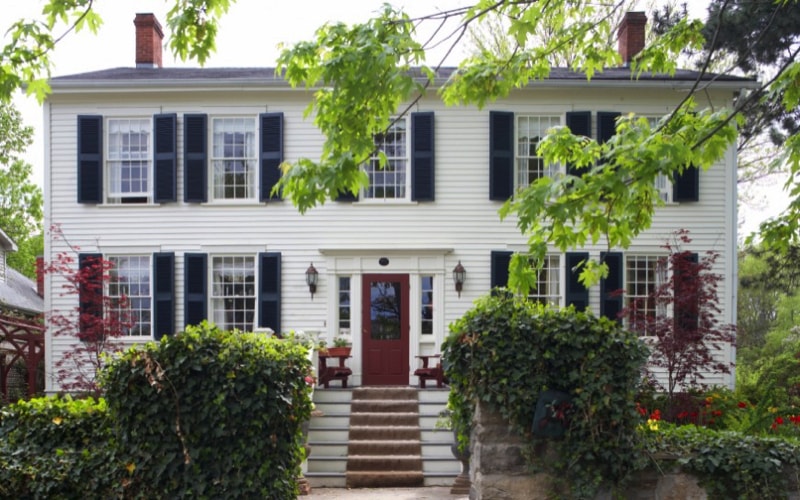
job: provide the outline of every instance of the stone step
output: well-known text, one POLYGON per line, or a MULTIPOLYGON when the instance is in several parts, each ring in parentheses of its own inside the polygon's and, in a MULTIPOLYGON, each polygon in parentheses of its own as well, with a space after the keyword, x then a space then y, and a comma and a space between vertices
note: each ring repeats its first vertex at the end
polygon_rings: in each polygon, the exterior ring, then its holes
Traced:
POLYGON ((359 455, 349 454, 347 462, 347 472, 356 471, 380 471, 384 472, 405 471, 422 471, 422 459, 419 454, 413 455, 387 455, 383 454, 375 455, 359 455))

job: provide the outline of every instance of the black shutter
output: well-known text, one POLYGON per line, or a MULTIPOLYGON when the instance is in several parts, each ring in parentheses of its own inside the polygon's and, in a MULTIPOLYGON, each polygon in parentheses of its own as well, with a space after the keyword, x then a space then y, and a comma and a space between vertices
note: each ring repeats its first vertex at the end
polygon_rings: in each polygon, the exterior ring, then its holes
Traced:
POLYGON ((184 201, 198 203, 206 202, 208 193, 207 182, 207 163, 208 159, 207 146, 207 114, 186 114, 184 118, 184 201))
POLYGON ((258 293, 259 313, 258 326, 261 328, 270 328, 277 334, 281 334, 281 253, 277 252, 271 252, 267 253, 259 253, 259 278, 258 293))
POLYGON ((102 178, 103 160, 103 117, 96 115, 79 115, 77 119, 78 139, 77 163, 78 167, 77 180, 77 203, 102 203, 103 182, 102 178))
POLYGON ((493 289, 497 287, 508 287, 509 269, 510 261, 513 254, 511 251, 491 251, 491 267, 490 288, 493 289))
POLYGON ((689 166, 681 173, 675 173, 673 179, 673 202, 695 202, 699 201, 699 169, 694 166, 689 166))
POLYGON ((587 262, 590 254, 583 252, 578 253, 567 253, 565 257, 566 261, 566 284, 565 297, 567 305, 573 305, 577 311, 584 311, 588 308, 589 300, 589 293, 587 288, 580 282, 579 277, 581 269, 577 266, 582 262, 587 262))
MULTIPOLYGON (((591 137, 591 111, 573 111, 566 113, 566 124, 572 134, 591 137)), ((569 164, 567 166, 567 174, 571 175, 580 176, 581 174, 578 168, 573 165, 569 164)))
POLYGON ((354 202, 358 200, 358 196, 352 193, 352 192, 348 190, 344 191, 338 193, 334 201, 341 202, 354 202))
POLYGON ((260 201, 281 200, 281 194, 271 194, 272 189, 278 182, 281 176, 280 165, 283 161, 283 112, 267 113, 260 114, 260 194, 260 201))
POLYGON ((621 114, 618 112, 597 112, 597 139, 600 144, 607 142, 610 138, 614 136, 616 132, 616 120, 621 114))
POLYGON ((176 188, 177 168, 177 114, 160 114, 154 116, 154 184, 155 190, 154 201, 158 203, 173 202, 177 200, 176 188))
POLYGON ((184 322, 185 326, 192 325, 197 325, 207 318, 207 254, 186 253, 184 257, 184 322))
POLYGON ((158 340, 167 335, 173 335, 175 328, 175 285, 174 272, 175 256, 173 252, 153 253, 153 331, 154 338, 158 340))
MULTIPOLYGON (((674 270, 673 291, 674 302, 673 304, 674 318, 676 334, 689 338, 698 329, 700 307, 697 287, 691 281, 697 279, 697 272, 692 272, 685 274, 681 273, 681 268, 674 270)), ((698 254, 686 251, 678 256, 679 259, 684 259, 694 265, 686 266, 690 269, 696 270, 698 259, 698 254)))
POLYGON ((411 175, 412 187, 411 200, 416 201, 435 201, 434 125, 434 112, 411 113, 411 130, 412 136, 411 147, 412 151, 411 158, 411 175))
POLYGON ((103 271, 102 254, 96 253, 79 253, 78 258, 78 265, 81 278, 79 286, 79 305, 80 311, 78 336, 80 340, 91 340, 104 333, 99 330, 103 315, 103 271))
POLYGON ((495 201, 506 201, 513 195, 514 183, 514 113, 510 112, 491 111, 490 116, 490 162, 489 199, 495 201))
POLYGON ((601 261, 607 265, 609 270, 607 278, 601 280, 600 285, 600 314, 610 319, 620 322, 619 314, 622 310, 624 293, 622 293, 624 285, 623 266, 623 254, 618 252, 600 253, 601 261))

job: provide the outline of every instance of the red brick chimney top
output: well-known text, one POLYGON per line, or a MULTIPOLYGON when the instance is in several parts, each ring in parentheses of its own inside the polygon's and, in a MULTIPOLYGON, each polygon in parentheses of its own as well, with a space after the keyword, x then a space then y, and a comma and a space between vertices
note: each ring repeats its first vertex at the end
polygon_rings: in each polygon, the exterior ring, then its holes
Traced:
POLYGON ((162 68, 162 43, 164 35, 162 27, 156 18, 152 13, 137 13, 134 22, 136 29, 136 68, 162 68))
POLYGON ((618 29, 618 50, 623 60, 624 65, 628 66, 631 61, 645 46, 645 28, 647 20, 647 15, 643 12, 627 12, 624 17, 618 29))

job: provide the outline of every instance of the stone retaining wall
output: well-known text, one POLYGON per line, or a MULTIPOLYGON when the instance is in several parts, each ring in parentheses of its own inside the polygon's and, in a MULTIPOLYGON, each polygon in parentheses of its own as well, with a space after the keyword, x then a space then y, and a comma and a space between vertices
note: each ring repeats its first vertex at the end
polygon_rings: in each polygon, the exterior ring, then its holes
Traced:
MULTIPOLYGON (((471 452, 470 473, 472 484, 470 500, 542 500, 552 498, 556 488, 551 475, 545 473, 531 474, 523 456, 524 444, 518 435, 510 429, 510 425, 499 413, 487 410, 481 402, 476 409, 471 437, 471 452)), ((627 491, 623 493, 624 498, 632 500, 705 500, 707 495, 694 476, 676 471, 645 470, 638 473, 633 478, 627 491)), ((546 461, 549 448, 544 441, 539 455, 546 461)), ((605 500, 613 498, 609 492, 601 492, 596 498, 605 500)), ((797 498, 796 494, 788 498, 797 498)))

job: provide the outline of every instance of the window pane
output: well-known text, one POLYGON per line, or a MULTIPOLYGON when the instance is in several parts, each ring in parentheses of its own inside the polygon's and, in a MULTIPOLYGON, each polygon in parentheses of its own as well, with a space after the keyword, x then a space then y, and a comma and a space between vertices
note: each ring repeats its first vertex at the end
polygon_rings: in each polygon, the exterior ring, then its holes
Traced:
POLYGON ((151 121, 147 119, 109 119, 108 124, 108 138, 107 159, 109 183, 109 202, 147 202, 149 193, 149 182, 151 166, 151 121))
POLYGON ((535 290, 531 290, 528 296, 530 300, 543 304, 547 304, 557 306, 561 304, 560 279, 560 255, 547 255, 545 259, 542 269, 538 272, 535 290))
POLYGON ((212 187, 213 197, 217 199, 255 199, 257 179, 257 158, 255 142, 256 127, 255 118, 213 118, 212 123, 212 187))
POLYGON ((657 316, 663 314, 654 300, 653 295, 659 285, 666 280, 665 265, 666 265, 664 257, 651 255, 639 256, 626 256, 626 306, 634 311, 635 325, 629 325, 637 329, 640 335, 650 335, 653 324, 657 316))
POLYGON ((108 260, 114 266, 109 272, 109 279, 107 285, 107 294, 111 304, 110 314, 114 315, 120 322, 133 325, 124 329, 123 334, 131 336, 151 336, 151 319, 150 256, 109 256, 108 260))
POLYGON ((370 180, 370 185, 365 194, 368 199, 405 199, 407 191, 407 174, 408 162, 406 120, 402 119, 391 126, 388 132, 384 134, 378 134, 374 137, 376 149, 386 155, 386 163, 382 169, 378 156, 373 157, 365 168, 370 180))
POLYGON ((422 276, 421 279, 421 333, 424 335, 428 335, 433 334, 433 276, 422 276))
POLYGON ((213 257, 212 272, 212 312, 213 320, 222 330, 229 330, 252 331, 254 318, 255 302, 255 261, 253 257, 239 256, 213 257))
POLYGON ((558 165, 546 165, 542 158, 537 155, 536 151, 539 143, 549 129, 560 125, 560 116, 531 116, 523 115, 517 117, 517 125, 516 129, 517 139, 517 187, 524 187, 544 176, 551 176, 558 172, 558 165))
POLYGON ((338 307, 339 331, 339 335, 346 335, 350 333, 351 323, 351 293, 350 289, 351 277, 339 277, 339 303, 338 307))

